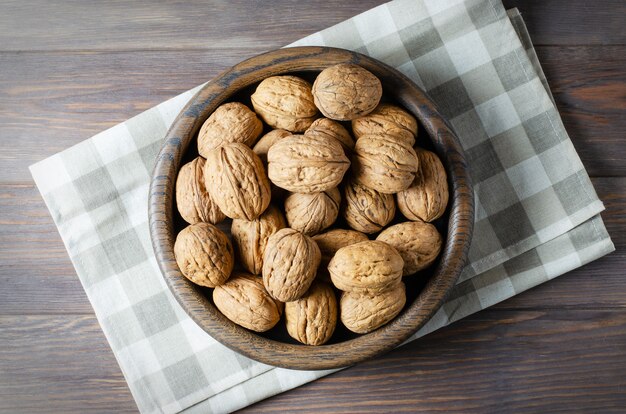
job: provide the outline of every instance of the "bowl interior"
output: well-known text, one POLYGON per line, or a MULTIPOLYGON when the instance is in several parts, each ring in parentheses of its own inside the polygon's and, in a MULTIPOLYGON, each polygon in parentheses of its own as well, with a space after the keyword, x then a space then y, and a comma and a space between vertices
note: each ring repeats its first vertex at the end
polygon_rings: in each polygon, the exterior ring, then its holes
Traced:
MULTIPOLYGON (((378 61, 356 53, 334 48, 307 47, 283 49, 258 56, 238 64, 209 83, 185 107, 168 132, 165 143, 155 167, 150 193, 150 230, 157 260, 164 276, 175 297, 193 320, 218 341, 240 353, 264 363, 295 369, 324 369, 346 366, 391 349, 406 339, 427 321, 439 307, 456 281, 465 262, 471 234, 473 214, 473 198, 464 156, 458 141, 425 93, 400 73, 378 61), (262 79, 278 74, 290 74, 302 77, 312 82, 319 71, 328 66, 346 62, 359 64, 378 76, 383 84, 384 100, 401 105, 415 116, 420 122, 417 145, 438 153, 447 171, 451 196, 446 214, 434 223, 443 236, 445 243, 442 253, 435 264, 417 275, 403 279, 407 287, 407 304, 400 315, 387 325, 369 334, 355 335, 340 324, 329 343, 315 347, 300 344, 288 336, 283 322, 264 334, 254 333, 236 325, 223 316, 212 303, 212 289, 204 288, 191 283, 180 273, 173 256, 173 244, 177 233, 187 225, 175 209, 174 184, 179 167, 198 156, 196 136, 201 125, 217 106, 230 101, 242 102, 251 107, 250 96, 262 79)), ((217 226, 229 234, 230 219, 217 226)), ((405 221, 398 212, 394 222, 405 221)))

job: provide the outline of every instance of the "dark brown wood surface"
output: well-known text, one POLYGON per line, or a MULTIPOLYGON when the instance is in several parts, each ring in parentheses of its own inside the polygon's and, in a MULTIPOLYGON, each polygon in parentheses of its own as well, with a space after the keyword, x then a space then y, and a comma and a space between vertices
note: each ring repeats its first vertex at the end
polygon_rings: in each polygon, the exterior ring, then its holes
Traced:
MULTIPOLYGON (((27 166, 209 79, 244 58, 283 45, 382 3, 378 1, 220 1, 209 4, 197 2, 102 2, 9 0, 0 3, 0 308, 0 412, 136 412, 136 406, 73 269, 51 219, 28 173, 27 166)), ((519 7, 530 31, 566 127, 607 209, 603 216, 617 248, 615 253, 477 314, 378 359, 370 361, 254 405, 248 411, 319 411, 598 412, 623 412, 626 405, 626 225, 626 76, 626 32, 623 28, 624 1, 591 2, 584 0, 505 0, 506 7, 519 7)))

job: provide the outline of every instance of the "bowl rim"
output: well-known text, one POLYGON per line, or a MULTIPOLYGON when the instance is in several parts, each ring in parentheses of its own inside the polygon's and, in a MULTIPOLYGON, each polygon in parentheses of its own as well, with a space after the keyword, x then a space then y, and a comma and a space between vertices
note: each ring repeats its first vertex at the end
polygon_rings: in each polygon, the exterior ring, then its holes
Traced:
POLYGON ((407 77, 395 69, 375 59, 353 51, 328 47, 307 46, 279 49, 261 54, 238 63, 203 86, 179 113, 167 133, 153 171, 149 192, 149 229, 155 256, 163 277, 175 298, 188 315, 209 335, 227 347, 243 355, 263 363, 290 369, 318 370, 345 367, 391 350, 405 341, 427 322, 439 309, 456 282, 466 262, 473 229, 474 201, 469 171, 464 152, 455 134, 426 93, 407 77), (438 266, 416 299, 391 322, 373 332, 348 340, 328 345, 314 346, 286 343, 263 337, 235 324, 222 315, 198 287, 184 277, 177 266, 173 250, 175 236, 173 218, 175 182, 183 157, 203 122, 216 108, 239 90, 270 76, 299 72, 318 71, 337 63, 353 63, 364 67, 380 78, 386 93, 416 117, 425 129, 446 169, 450 190, 448 233, 438 266))

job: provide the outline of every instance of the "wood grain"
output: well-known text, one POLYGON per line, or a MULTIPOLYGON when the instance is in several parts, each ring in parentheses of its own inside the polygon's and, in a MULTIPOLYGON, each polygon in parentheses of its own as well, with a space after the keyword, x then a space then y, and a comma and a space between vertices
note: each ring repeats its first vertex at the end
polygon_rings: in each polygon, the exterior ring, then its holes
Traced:
MULTIPOLYGON (((136 412, 136 407, 49 216, 25 167, 215 76, 221 70, 247 57, 285 44, 365 10, 384 1, 342 2, 281 0, 277 2, 220 1, 201 5, 196 2, 94 2, 33 0, 28 2, 9 0, 0 5, 0 253, 0 412, 136 412)), ((623 411, 626 351, 623 312, 626 294, 623 276, 626 265, 626 221, 624 213, 626 149, 623 143, 626 33, 623 29, 624 1, 612 0, 594 3, 585 0, 504 0, 506 7, 519 7, 532 37, 538 52, 566 126, 591 175, 617 177, 592 180, 608 209, 603 217, 618 249, 615 253, 464 320, 400 350, 271 399, 250 409, 257 411, 369 411, 614 412, 623 411)))
MULTIPOLYGON (((0 131, 0 139, 4 142, 19 142, 20 145, 5 145, 0 155, 0 182, 29 182, 28 165, 45 158, 214 77, 223 70, 248 57, 261 53, 263 49, 218 49, 203 51, 80 52, 64 53, 0 53, 0 131)), ((626 92, 626 46, 609 47, 546 47, 537 49, 566 127, 590 175, 613 176, 626 174, 626 148, 622 132, 626 129, 626 119, 623 115, 626 92)))
POLYGON ((407 345, 379 359, 361 364, 251 406, 241 411, 250 413, 290 411, 297 407, 298 412, 330 411, 339 413, 418 412, 500 413, 575 412, 621 413, 626 403, 626 395, 623 391, 626 360, 622 357, 626 344, 626 314, 622 311, 500 311, 486 310, 443 329, 421 340, 407 345))
POLYGON ((2 355, 0 362, 0 413, 18 413, 58 412, 71 413, 100 412, 136 412, 136 406, 106 340, 94 315, 49 315, 13 316, 1 315, 0 320, 0 347, 2 355))
POLYGON ((263 52, 259 49, 202 51, 97 53, 89 52, 63 53, 0 53, 0 112, 0 140, 20 143, 20 145, 5 145, 0 155, 0 182, 31 182, 27 166, 86 139, 95 134, 214 77, 223 70, 248 57, 263 52))
POLYGON ((584 45, 595 44, 600 45, 615 44, 626 45, 626 32, 624 28, 623 17, 626 13, 626 4, 621 0, 604 0, 600 3, 594 3, 583 0, 570 1, 566 0, 502 0, 506 9, 517 7, 520 11, 535 45, 584 45))
POLYGON ((127 1, 110 1, 103 5, 96 2, 51 0, 3 1, 0 17, 0 36, 3 40, 0 50, 11 51, 89 50, 202 49, 211 49, 217 46, 230 49, 256 47, 273 49, 337 23, 385 2, 384 0, 367 0, 355 2, 328 0, 323 3, 286 0, 268 2, 239 0, 219 0, 208 3, 197 1, 186 1, 154 2, 149 0, 127 1))
POLYGON ((601 47, 546 47, 537 49, 537 53, 547 78, 565 126, 589 174, 599 176, 626 176, 626 148, 624 136, 626 129, 626 70, 626 46, 603 46, 601 47))
MULTIPOLYGON (((486 310, 377 359, 364 363, 249 407, 245 412, 269 412, 297 410, 301 412, 368 412, 395 411, 430 412, 440 410, 459 412, 620 412, 626 402, 626 395, 623 391, 626 362, 622 355, 626 347, 626 312, 613 310, 555 310, 540 311, 506 311, 486 310)), ((0 316, 0 343, 4 362, 0 370, 0 412, 135 412, 134 403, 94 317, 81 315, 0 316)))
MULTIPOLYGON (((240 0, 230 1, 214 1, 208 4, 192 1, 153 2, 144 0, 130 2, 110 1, 104 6, 98 2, 47 0, 4 0, 0 17, 0 36, 3 40, 0 50, 11 51, 179 49, 183 48, 210 49, 216 45, 229 49, 242 47, 261 46, 267 49, 277 48, 296 39, 323 29, 385 2, 381 0, 350 2, 337 0, 300 2, 292 0, 265 2, 240 0)), ((595 7, 585 0, 509 0, 504 2, 506 8, 518 7, 528 25, 535 44, 626 44, 626 35, 623 30, 624 3, 619 0, 604 0, 601 7, 595 7)))

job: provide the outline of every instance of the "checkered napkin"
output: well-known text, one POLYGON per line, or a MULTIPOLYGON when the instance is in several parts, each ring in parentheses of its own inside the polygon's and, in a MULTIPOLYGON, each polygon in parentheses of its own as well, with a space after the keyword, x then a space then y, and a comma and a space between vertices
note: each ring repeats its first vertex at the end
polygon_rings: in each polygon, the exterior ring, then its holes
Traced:
MULTIPOLYGON (((329 45, 355 50, 375 57, 399 69, 425 89, 457 131, 469 159, 476 197, 476 215, 470 262, 446 304, 411 340, 494 304, 609 253, 614 248, 598 213, 604 209, 563 127, 518 11, 506 12, 498 0, 395 0, 293 44, 298 45, 329 45)), ((31 167, 32 174, 52 215, 105 334, 142 412, 228 412, 313 380, 329 373, 285 370, 257 363, 223 347, 192 322, 169 292, 161 276, 151 248, 147 219, 147 200, 150 174, 167 128, 197 87, 31 167)))

